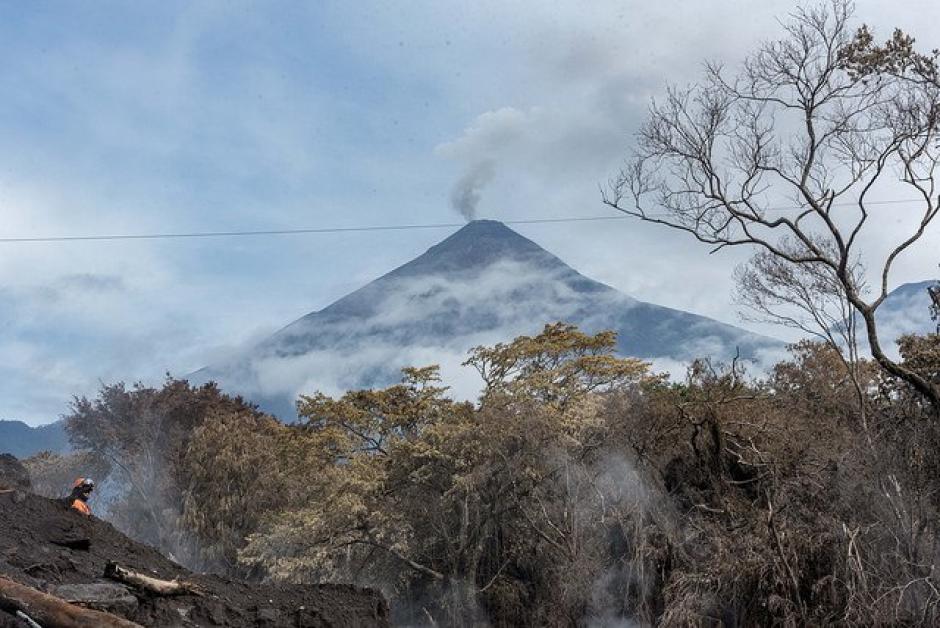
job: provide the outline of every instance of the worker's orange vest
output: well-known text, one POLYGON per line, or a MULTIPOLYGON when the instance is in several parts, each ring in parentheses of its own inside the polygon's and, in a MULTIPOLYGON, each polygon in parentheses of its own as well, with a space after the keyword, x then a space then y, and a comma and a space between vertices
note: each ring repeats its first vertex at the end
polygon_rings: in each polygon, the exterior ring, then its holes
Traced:
POLYGON ((91 511, 88 505, 83 501, 79 499, 74 499, 72 502, 71 507, 79 512, 84 515, 89 516, 91 515, 91 511))

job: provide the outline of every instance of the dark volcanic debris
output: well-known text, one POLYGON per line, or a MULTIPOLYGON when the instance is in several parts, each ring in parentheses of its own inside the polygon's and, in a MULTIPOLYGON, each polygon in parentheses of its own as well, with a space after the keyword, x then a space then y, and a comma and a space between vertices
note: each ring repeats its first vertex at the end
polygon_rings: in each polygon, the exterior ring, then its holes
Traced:
MULTIPOLYGON (((15 490, 0 493, 0 576, 91 608, 111 613, 146 626, 250 626, 361 627, 389 625, 387 604, 379 593, 345 585, 275 585, 238 582, 207 574, 193 574, 150 547, 133 541, 106 522, 96 518, 86 518, 68 509, 64 503, 15 490), (158 579, 180 578, 197 586, 202 595, 157 596, 135 590, 105 578, 105 568, 109 561, 158 579)), ((0 609, 0 627, 22 625, 0 609)))

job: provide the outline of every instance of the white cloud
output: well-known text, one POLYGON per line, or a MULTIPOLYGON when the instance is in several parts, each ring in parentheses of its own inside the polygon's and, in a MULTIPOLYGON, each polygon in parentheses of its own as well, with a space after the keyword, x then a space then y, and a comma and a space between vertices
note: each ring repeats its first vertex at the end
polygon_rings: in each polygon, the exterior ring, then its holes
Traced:
MULTIPOLYGON (((602 214, 597 187, 620 163, 649 99, 668 83, 694 81, 705 57, 735 62, 760 39, 780 31, 776 19, 786 8, 753 0, 730 0, 722 3, 518 2, 277 5, 196 3, 67 9, 53 20, 37 11, 2 19, 0 52, 11 61, 0 72, 7 97, 0 106, 0 200, 4 235, 61 235, 434 222, 445 221, 452 184, 482 162, 492 163, 495 177, 480 193, 479 215, 503 219, 602 214)), ((266 240, 0 245, 0 339, 12 377, 1 390, 0 417, 48 420, 72 393, 93 393, 99 379, 159 378, 166 369, 183 374, 333 299, 419 253, 443 232, 424 231, 266 240), (110 290, 88 278, 109 278, 110 290)), ((743 251, 711 256, 680 234, 630 222, 520 227, 524 233, 587 274, 639 298, 734 321, 729 288, 732 267, 746 257, 743 251)), ((899 5, 863 0, 858 13, 885 35, 895 23, 914 32, 928 49, 936 44, 927 26, 940 16, 936 3, 920 0, 899 5)), ((935 275, 940 236, 933 228, 925 245, 899 260, 895 283, 935 275)), ((909 228, 899 207, 881 211, 871 248, 909 228)))
MULTIPOLYGON (((733 335, 707 321, 687 322, 681 330, 668 312, 643 309, 635 320, 621 318, 641 304, 613 291, 585 292, 571 270, 543 259, 536 261, 500 261, 474 271, 427 275, 395 274, 348 297, 339 307, 342 315, 334 308, 291 324, 273 339, 245 349, 244 353, 227 355, 199 377, 217 379, 225 389, 236 392, 277 413, 289 412, 293 399, 318 390, 335 396, 348 389, 392 383, 402 367, 439 364, 443 379, 458 399, 474 399, 479 393, 481 381, 474 371, 461 366, 471 348, 509 341, 520 335, 538 333, 545 324, 557 321, 575 322, 588 333, 638 324, 636 332, 655 336, 655 326, 660 323, 667 330, 660 347, 652 347, 654 352, 692 357, 731 358, 735 348, 728 343, 743 342, 745 353, 753 340, 733 335)), ((675 377, 683 377, 688 362, 679 359, 655 360, 656 368, 669 368, 675 377)), ((651 347, 647 337, 625 338, 628 346, 651 347)), ((761 355, 757 369, 768 366, 761 355)))

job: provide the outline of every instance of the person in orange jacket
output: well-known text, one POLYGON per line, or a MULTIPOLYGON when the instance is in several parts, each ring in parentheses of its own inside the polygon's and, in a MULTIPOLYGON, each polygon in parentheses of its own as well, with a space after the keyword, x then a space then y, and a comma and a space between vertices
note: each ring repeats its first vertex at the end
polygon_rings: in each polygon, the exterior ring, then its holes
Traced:
POLYGON ((94 488, 94 482, 89 478, 80 477, 75 480, 70 494, 68 500, 70 507, 87 516, 91 516, 91 510, 87 503, 91 493, 94 488))

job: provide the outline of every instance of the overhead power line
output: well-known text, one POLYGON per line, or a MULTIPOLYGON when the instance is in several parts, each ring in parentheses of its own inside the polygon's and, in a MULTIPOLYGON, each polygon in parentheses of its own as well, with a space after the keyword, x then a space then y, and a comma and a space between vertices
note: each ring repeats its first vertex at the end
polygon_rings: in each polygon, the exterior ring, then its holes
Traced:
MULTIPOLYGON (((426 229, 459 228, 465 226, 466 222, 459 223, 445 223, 361 226, 357 227, 336 227, 260 230, 160 233, 138 234, 118 234, 58 236, 20 237, 0 237, 0 243, 59 242, 82 241, 139 240, 255 236, 337 233, 383 231, 400 231, 426 229)), ((631 218, 625 215, 555 218, 500 221, 509 225, 622 220, 631 218)))
MULTIPOLYGON (((393 225, 372 225, 368 226, 249 230, 151 233, 137 234, 108 234, 47 236, 0 237, 0 244, 11 243, 47 243, 93 241, 138 240, 158 240, 173 239, 288 235, 342 233, 458 228, 465 226, 466 222, 440 223, 393 225)), ((508 220, 500 221, 508 225, 543 224, 626 220, 634 217, 621 214, 617 215, 508 220)), ((874 205, 899 204, 917 202, 919 199, 896 199, 894 200, 870 201, 865 204, 874 205)), ((784 211, 802 209, 806 207, 791 206, 763 208, 767 211, 784 211)), ((832 206, 853 206, 857 203, 836 203, 832 206)), ((665 217, 665 214, 651 214, 650 217, 665 217)))

